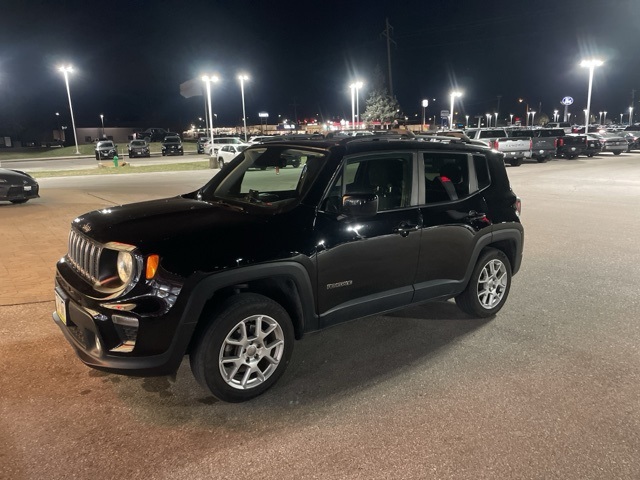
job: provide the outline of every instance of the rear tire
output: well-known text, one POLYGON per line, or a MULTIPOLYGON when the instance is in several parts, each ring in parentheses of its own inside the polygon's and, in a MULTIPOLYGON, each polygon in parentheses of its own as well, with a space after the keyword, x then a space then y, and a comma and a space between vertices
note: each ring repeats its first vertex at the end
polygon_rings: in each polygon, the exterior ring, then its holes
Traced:
POLYGON ((623 152, 619 151, 614 151, 613 154, 615 155, 619 155, 623 152))
POLYGON ((10 202, 14 204, 23 204, 27 202, 29 200, 27 199, 21 199, 17 200, 11 200, 10 202))
POLYGON ((262 295, 251 293, 245 293, 230 297, 212 317, 190 353, 190 362, 192 371, 198 382, 220 400, 235 403, 249 400, 265 392, 282 376, 290 360, 293 349, 294 333, 292 322, 287 312, 280 304, 262 295))
POLYGON ((521 166, 523 162, 523 159, 521 158, 515 158, 510 160, 510 164, 511 166, 516 167, 521 166))
POLYGON ((509 293, 512 275, 510 262, 507 257, 502 251, 492 248, 486 248, 482 253, 475 266, 470 279, 464 291, 455 298, 456 303, 462 311, 472 316, 483 318, 495 315, 504 305, 509 293))

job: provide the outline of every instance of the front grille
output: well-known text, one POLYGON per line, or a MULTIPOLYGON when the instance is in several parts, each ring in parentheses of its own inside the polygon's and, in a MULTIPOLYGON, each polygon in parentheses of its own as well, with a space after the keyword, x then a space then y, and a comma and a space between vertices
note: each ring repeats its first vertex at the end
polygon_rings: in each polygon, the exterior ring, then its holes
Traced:
POLYGON ((67 257, 70 264, 89 282, 93 284, 97 284, 99 277, 99 262, 102 251, 102 247, 89 239, 75 230, 71 230, 69 236, 69 245, 67 257))

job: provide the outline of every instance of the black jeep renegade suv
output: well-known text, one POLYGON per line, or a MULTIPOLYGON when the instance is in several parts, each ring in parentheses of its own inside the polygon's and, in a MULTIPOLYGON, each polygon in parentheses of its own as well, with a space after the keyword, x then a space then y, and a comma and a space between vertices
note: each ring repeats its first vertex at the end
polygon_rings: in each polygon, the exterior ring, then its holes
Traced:
POLYGON ((185 355, 189 355, 193 373, 200 383, 223 401, 239 402, 255 397, 271 387, 283 373, 291 357, 294 341, 306 333, 344 321, 431 300, 453 298, 463 311, 478 318, 494 315, 503 307, 522 258, 523 229, 519 220, 520 204, 509 183, 502 155, 483 147, 468 145, 454 139, 426 141, 363 137, 349 140, 277 142, 249 147, 199 190, 182 196, 115 207, 84 214, 72 221, 68 252, 58 263, 55 282, 56 311, 52 316, 83 362, 100 370, 137 375, 161 375, 175 372, 185 355), (301 159, 301 169, 270 168, 283 167, 291 156, 301 159))

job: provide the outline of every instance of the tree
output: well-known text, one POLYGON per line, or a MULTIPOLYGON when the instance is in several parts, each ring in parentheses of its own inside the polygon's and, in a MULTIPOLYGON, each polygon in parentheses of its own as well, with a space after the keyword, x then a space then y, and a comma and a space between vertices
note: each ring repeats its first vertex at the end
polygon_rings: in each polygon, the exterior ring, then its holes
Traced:
POLYGON ((366 101, 366 108, 364 114, 364 119, 368 122, 375 121, 379 121, 383 123, 387 122, 389 123, 393 121, 400 107, 396 98, 390 96, 386 87, 380 66, 378 64, 373 74, 372 88, 366 101))

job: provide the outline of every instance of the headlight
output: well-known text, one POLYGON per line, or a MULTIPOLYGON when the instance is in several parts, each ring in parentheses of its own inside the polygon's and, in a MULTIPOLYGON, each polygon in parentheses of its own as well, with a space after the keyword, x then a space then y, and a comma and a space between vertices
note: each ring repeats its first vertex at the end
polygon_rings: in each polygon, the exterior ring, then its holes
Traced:
POLYGON ((132 277, 134 269, 134 260, 132 255, 128 252, 124 251, 119 251, 117 258, 117 272, 120 279, 123 284, 128 284, 132 277))

